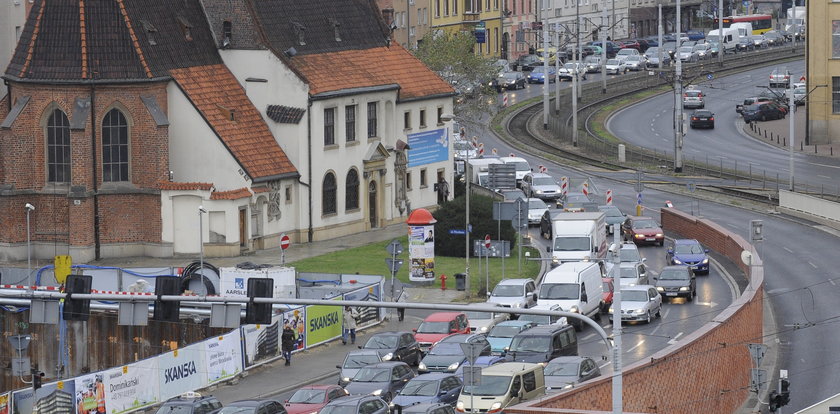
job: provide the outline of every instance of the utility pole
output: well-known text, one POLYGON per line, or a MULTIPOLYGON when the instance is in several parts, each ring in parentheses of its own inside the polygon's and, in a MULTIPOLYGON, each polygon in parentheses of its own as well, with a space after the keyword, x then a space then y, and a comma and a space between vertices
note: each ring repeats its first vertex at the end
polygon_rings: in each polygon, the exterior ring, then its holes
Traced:
POLYGON ((675 72, 674 80, 675 98, 675 139, 674 144, 675 148, 674 163, 674 173, 681 173, 683 169, 682 153, 683 129, 683 108, 681 100, 682 96, 682 67, 680 55, 681 39, 681 0, 676 0, 676 31, 675 72))
POLYGON ((548 120, 550 107, 549 98, 549 55, 550 57, 549 48, 549 36, 548 25, 545 16, 545 9, 540 8, 541 19, 543 32, 543 61, 544 71, 543 94, 543 126, 546 131, 548 128, 548 120))
POLYGON ((614 241, 613 262, 615 271, 613 281, 614 290, 613 295, 613 342, 614 342, 612 359, 614 371, 612 379, 612 392, 613 414, 621 414, 623 407, 623 387, 622 360, 621 356, 622 352, 622 326, 621 297, 620 268, 620 250, 621 246, 620 235, 620 228, 619 224, 613 224, 613 228, 614 241))
POLYGON ((560 85, 559 72, 561 61, 560 56, 561 38, 560 29, 560 24, 556 24, 555 29, 557 36, 556 46, 555 57, 555 73, 557 77, 555 80, 555 113, 559 115, 560 107, 560 102, 559 98, 560 94, 560 85))
POLYGON ((723 67, 723 56, 725 52, 723 45, 723 30, 722 32, 723 24, 723 0, 718 0, 718 11, 717 15, 718 19, 718 39, 719 37, 718 46, 718 58, 719 66, 723 67))
POLYGON ((577 70, 572 72, 571 86, 572 88, 571 99, 572 97, 572 115, 573 119, 572 142, 574 147, 577 147, 578 143, 578 101, 577 92, 580 88, 578 86, 578 75, 577 70))
POLYGON ((789 191, 793 192, 795 190, 794 171, 794 146, 795 136, 794 138, 795 130, 795 117, 796 107, 793 92, 793 80, 790 78, 788 91, 789 115, 788 113, 789 121, 789 141, 790 145, 789 150, 789 169, 790 173, 789 184, 789 191))
POLYGON ((662 9, 662 5, 661 0, 658 4, 658 45, 657 49, 658 57, 658 68, 661 71, 663 64, 663 30, 662 9))
POLYGON ((601 54, 602 54, 601 58, 602 86, 602 94, 606 94, 607 90, 606 73, 606 61, 608 57, 607 50, 607 43, 606 39, 607 31, 607 4, 606 0, 602 0, 602 11, 601 24, 599 28, 599 35, 602 48, 601 54))
MULTIPOLYGON (((576 61, 580 63, 583 61, 582 52, 581 32, 580 28, 582 20, 580 17, 579 12, 580 0, 576 0, 576 10, 577 32, 576 36, 577 46, 578 52, 576 61)), ((577 87, 577 95, 578 99, 582 98, 582 87, 577 87)))

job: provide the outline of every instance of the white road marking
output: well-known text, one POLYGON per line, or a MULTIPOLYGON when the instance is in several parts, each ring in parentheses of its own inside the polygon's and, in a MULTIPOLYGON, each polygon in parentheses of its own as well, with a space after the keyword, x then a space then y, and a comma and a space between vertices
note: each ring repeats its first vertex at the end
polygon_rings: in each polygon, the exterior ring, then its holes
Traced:
POLYGON ((818 175, 818 177, 827 179, 831 179, 832 177, 827 176, 823 175, 818 175))
POLYGON ((829 283, 830 283, 834 286, 836 286, 836 284, 833 279, 829 279, 829 283))
POLYGON ((826 167, 831 168, 840 169, 840 166, 836 166, 823 164, 817 163, 808 163, 812 165, 826 167))
POLYGON ((585 341, 594 336, 596 334, 593 332, 591 333, 586 335, 580 338, 580 340, 585 341))
POLYGON ((670 340, 669 339, 668 344, 675 344, 677 341, 679 337, 683 335, 683 332, 681 332, 676 335, 670 340))
POLYGON ((661 318, 663 319, 667 318, 668 315, 670 311, 670 308, 668 308, 668 310, 667 308, 663 314, 662 314, 661 318))
POLYGON ((793 251, 787 247, 783 246, 783 249, 789 253, 793 254, 793 251))
POLYGON ((809 261, 808 264, 812 266, 812 267, 816 269, 818 268, 817 265, 816 265, 813 263, 809 261))
POLYGON ((640 340, 636 345, 628 349, 627 350, 626 352, 628 353, 639 347, 645 342, 644 340, 640 340))
POLYGON ((718 304, 715 302, 703 302, 695 301, 696 304, 703 306, 708 306, 712 308, 716 307, 718 304))
POLYGON ((599 368, 603 369, 606 366, 611 364, 611 361, 609 361, 599 366, 599 368))

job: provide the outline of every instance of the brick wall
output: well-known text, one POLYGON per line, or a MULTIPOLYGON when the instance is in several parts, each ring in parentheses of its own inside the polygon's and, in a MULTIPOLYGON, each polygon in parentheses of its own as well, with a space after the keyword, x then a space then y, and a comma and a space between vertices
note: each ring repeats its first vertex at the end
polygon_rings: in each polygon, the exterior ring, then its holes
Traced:
MULTIPOLYGON (((710 221, 697 218, 677 210, 663 208, 661 212, 662 228, 669 232, 698 239, 701 243, 722 254, 738 265, 751 278, 751 284, 741 296, 713 320, 673 345, 653 355, 649 360, 625 367, 623 374, 623 406, 625 412, 654 413, 731 413, 737 410, 748 397, 749 376, 752 364, 746 344, 762 342, 763 304, 763 272, 759 266, 749 275, 749 269, 740 262, 741 250, 752 248, 743 238, 710 221)), ((594 412, 609 412, 612 408, 612 378, 604 377, 586 384, 576 390, 518 406, 505 411, 520 414, 566 413, 584 409, 594 412)))

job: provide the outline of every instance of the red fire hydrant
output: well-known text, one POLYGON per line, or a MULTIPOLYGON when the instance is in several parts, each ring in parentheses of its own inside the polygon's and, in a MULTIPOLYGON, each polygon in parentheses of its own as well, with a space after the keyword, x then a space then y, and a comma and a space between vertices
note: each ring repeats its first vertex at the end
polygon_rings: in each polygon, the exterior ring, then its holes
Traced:
POLYGON ((441 282, 441 290, 446 290, 446 280, 447 278, 445 274, 441 274, 440 278, 441 282))

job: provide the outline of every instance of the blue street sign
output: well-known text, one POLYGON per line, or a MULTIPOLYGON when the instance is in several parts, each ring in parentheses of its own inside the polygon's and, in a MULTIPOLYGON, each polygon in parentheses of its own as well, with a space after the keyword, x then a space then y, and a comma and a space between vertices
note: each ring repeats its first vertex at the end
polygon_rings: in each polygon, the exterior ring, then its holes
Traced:
POLYGON ((461 229, 450 229, 449 232, 449 234, 454 235, 464 235, 466 234, 465 230, 461 229))
POLYGON ((714 77, 714 75, 712 74, 708 74, 707 77, 708 80, 712 80, 714 77))
POLYGON ((637 193, 637 205, 642 205, 642 193, 637 193))
POLYGON ((471 224, 469 224, 468 229, 469 232, 472 233, 472 230, 473 228, 471 224))

